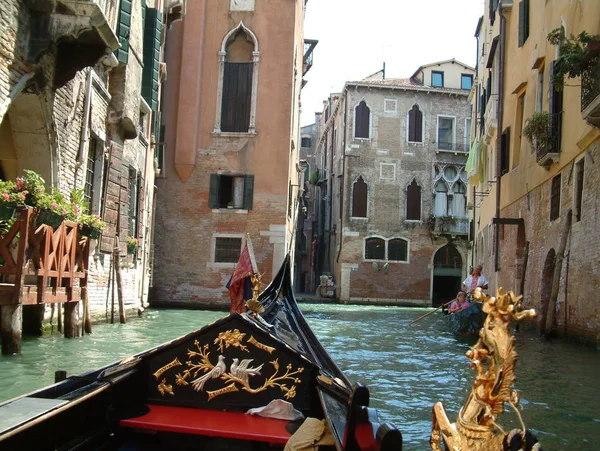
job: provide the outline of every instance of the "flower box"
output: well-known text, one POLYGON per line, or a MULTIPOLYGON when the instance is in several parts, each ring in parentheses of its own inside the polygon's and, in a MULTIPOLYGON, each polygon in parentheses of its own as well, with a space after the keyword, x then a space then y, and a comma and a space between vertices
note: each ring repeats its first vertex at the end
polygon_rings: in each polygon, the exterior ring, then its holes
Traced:
POLYGON ((52 211, 47 209, 40 209, 36 221, 36 228, 43 224, 49 225, 54 229, 58 228, 64 220, 63 216, 52 211))
POLYGON ((15 204, 11 203, 8 203, 4 204, 0 204, 0 220, 2 220, 6 221, 14 219, 17 211, 18 206, 15 204))
POLYGON ((101 230, 98 229, 86 224, 80 224, 79 229, 79 233, 81 236, 85 236, 90 238, 91 239, 97 239, 99 238, 101 234, 101 230))

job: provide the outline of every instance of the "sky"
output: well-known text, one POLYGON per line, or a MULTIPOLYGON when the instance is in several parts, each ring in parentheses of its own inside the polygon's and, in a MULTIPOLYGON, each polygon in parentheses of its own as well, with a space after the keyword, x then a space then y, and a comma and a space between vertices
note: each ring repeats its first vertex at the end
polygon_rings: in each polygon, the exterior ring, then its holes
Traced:
POLYGON ((478 20, 484 13, 484 0, 309 0, 306 7, 304 38, 319 40, 313 54, 313 66, 304 78, 309 83, 302 89, 301 98, 302 111, 301 126, 308 125, 314 122, 314 113, 321 110, 330 93, 341 92, 346 81, 356 81, 380 70, 385 60, 386 78, 408 78, 422 65, 454 58, 474 68, 476 57, 476 40, 474 36, 478 20))

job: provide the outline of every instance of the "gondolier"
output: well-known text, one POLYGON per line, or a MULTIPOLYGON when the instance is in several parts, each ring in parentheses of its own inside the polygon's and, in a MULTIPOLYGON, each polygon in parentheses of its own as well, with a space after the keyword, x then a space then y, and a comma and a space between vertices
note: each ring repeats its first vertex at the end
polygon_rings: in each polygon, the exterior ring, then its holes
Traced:
POLYGON ((472 296, 472 295, 476 288, 480 287, 484 290, 488 290, 488 285, 489 283, 487 279, 482 273, 482 265, 477 265, 474 270, 462 283, 462 290, 467 293, 468 296, 472 296))

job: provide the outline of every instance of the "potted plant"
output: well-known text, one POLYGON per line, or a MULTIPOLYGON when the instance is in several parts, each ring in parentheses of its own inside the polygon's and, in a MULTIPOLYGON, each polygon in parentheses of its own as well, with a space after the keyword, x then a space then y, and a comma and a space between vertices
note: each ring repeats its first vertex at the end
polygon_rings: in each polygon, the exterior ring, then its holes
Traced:
MULTIPOLYGON (((9 220, 13 219, 17 208, 19 204, 15 198, 14 188, 15 184, 11 181, 6 181, 0 180, 0 220, 9 220)), ((24 195, 21 200, 21 205, 24 204, 24 195)))
POLYGON ((106 224, 99 215, 81 214, 78 219, 79 227, 79 235, 86 236, 92 239, 97 239, 105 228, 106 224))
POLYGON ((600 58, 600 35, 591 35, 584 31, 575 36, 571 34, 569 38, 566 38, 563 27, 552 30, 548 35, 547 39, 552 45, 560 46, 560 53, 554 64, 554 70, 552 76, 553 84, 561 90, 564 85, 564 77, 575 78, 580 76, 600 58))
POLYGON ((138 239, 130 236, 127 239, 127 253, 130 254, 134 254, 137 250, 139 244, 138 243, 138 239))
POLYGON ((436 223, 436 219, 434 215, 432 214, 425 222, 424 224, 425 226, 429 231, 433 231, 435 228, 436 223))
POLYGON ((542 111, 533 113, 531 117, 527 119, 524 127, 522 131, 523 134, 535 148, 542 150, 546 149, 549 143, 551 135, 551 130, 550 113, 542 111))

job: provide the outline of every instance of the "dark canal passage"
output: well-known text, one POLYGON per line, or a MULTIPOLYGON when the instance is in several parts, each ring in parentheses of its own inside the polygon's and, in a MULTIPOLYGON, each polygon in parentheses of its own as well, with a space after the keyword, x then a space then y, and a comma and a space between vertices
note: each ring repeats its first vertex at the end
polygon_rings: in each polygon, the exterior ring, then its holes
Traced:
MULTIPOLYGON (((432 403, 443 400, 450 419, 454 420, 470 389, 474 374, 465 355, 471 344, 459 341, 445 330, 442 316, 434 314, 409 327, 408 323, 427 311, 423 309, 302 304, 307 320, 332 356, 353 382, 359 380, 370 386, 372 403, 379 411, 380 420, 393 422, 403 433, 406 450, 428 450, 432 403)), ((517 336, 517 350, 519 357, 516 388, 522 393, 522 415, 526 425, 534 431, 546 450, 597 450, 600 442, 600 354, 594 350, 562 342, 544 342, 535 335, 522 333, 517 336)), ((134 318, 126 325, 96 325, 93 334, 72 341, 58 336, 24 339, 22 356, 0 357, 0 399, 4 400, 53 382, 54 372, 60 368, 72 375, 109 363, 181 335, 223 316, 225 312, 169 310, 150 310, 141 318, 134 318)), ((507 430, 519 425, 515 414, 507 410, 498 421, 507 430)))

